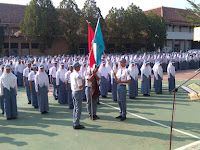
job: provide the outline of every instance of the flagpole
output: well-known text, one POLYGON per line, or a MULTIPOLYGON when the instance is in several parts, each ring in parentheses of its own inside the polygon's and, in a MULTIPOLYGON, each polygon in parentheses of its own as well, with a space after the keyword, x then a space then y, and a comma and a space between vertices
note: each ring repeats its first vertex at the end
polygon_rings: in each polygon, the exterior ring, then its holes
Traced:
MULTIPOLYGON (((90 93, 91 103, 91 118, 93 121, 93 105, 92 92, 92 83, 94 82, 91 82, 91 87, 90 91, 91 95, 90 93)), ((90 61, 91 54, 93 50, 93 46, 91 46, 91 50, 90 51, 88 60, 87 65, 87 69, 89 65, 89 59, 90 61)), ((90 24, 88 21, 88 20, 85 21, 89 24, 90 24)), ((91 69, 90 67, 90 71, 91 73, 91 69)))

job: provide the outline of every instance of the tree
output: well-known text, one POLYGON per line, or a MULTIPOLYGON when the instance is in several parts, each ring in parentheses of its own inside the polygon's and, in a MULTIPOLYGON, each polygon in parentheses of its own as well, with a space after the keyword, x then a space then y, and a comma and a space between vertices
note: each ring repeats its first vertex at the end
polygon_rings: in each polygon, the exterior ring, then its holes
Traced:
POLYGON ((100 8, 96 6, 96 1, 94 0, 86 0, 84 4, 84 6, 82 10, 81 25, 80 30, 81 28, 81 33, 80 31, 82 38, 86 39, 84 38, 86 38, 88 33, 87 34, 88 25, 86 21, 87 19, 91 24, 91 26, 94 30, 96 26, 96 22, 97 23, 99 16, 101 19, 101 27, 104 28, 103 26, 104 22, 103 18, 101 14, 100 8))
POLYGON ((147 50, 149 51, 153 51, 157 49, 162 49, 164 46, 164 44, 166 40, 167 34, 166 35, 167 28, 163 18, 154 13, 150 12, 147 16, 147 17, 149 24, 147 35, 147 50))
POLYGON ((64 36, 69 47, 68 48, 69 52, 71 53, 75 53, 75 51, 76 49, 77 51, 80 38, 79 34, 78 34, 80 26, 80 22, 81 12, 78 7, 75 1, 76 0, 64 0, 60 3, 59 16, 60 14, 59 19, 61 26, 62 31, 64 32, 64 36))
POLYGON ((31 40, 35 40, 40 41, 40 48, 41 52, 44 52, 46 49, 51 47, 53 43, 53 42, 57 37, 59 29, 58 20, 58 14, 56 10, 53 5, 51 0, 31 0, 30 4, 28 5, 26 9, 24 21, 22 22, 20 22, 20 27, 23 35, 31 40))
POLYGON ((126 13, 126 12, 122 6, 120 9, 115 8, 111 8, 111 9, 105 19, 106 24, 107 28, 107 32, 106 36, 108 41, 113 41, 111 42, 115 43, 115 51, 117 52, 121 52, 123 47, 124 47, 124 43, 125 43, 127 39, 126 38, 126 28, 127 28, 125 19, 126 13))
POLYGON ((4 27, 2 26, 0 26, 0 55, 1 57, 3 45, 5 37, 4 27))
POLYGON ((187 8, 187 9, 190 13, 191 14, 186 14, 179 12, 177 12, 178 14, 185 18, 186 18, 187 21, 191 23, 191 25, 195 26, 199 26, 200 22, 200 4, 196 4, 195 2, 191 0, 187 0, 188 2, 192 7, 193 8, 187 8))
POLYGON ((144 46, 142 46, 145 42, 146 33, 148 28, 148 21, 147 17, 140 8, 132 3, 126 10, 127 14, 126 20, 128 28, 127 36, 129 43, 133 43, 131 45, 131 49, 135 52, 141 49, 144 46))
POLYGON ((129 48, 136 52, 137 50, 141 49, 142 41, 144 44, 145 38, 145 34, 147 30, 148 26, 148 21, 146 16, 142 11, 140 8, 133 4, 132 4, 125 10, 122 6, 120 9, 114 8, 111 9, 105 19, 106 24, 108 29, 107 30, 108 34, 107 34, 110 40, 114 39, 113 40, 116 46, 116 51, 119 52, 126 52, 124 51, 125 49, 123 48, 128 48, 127 45, 129 45, 129 48))

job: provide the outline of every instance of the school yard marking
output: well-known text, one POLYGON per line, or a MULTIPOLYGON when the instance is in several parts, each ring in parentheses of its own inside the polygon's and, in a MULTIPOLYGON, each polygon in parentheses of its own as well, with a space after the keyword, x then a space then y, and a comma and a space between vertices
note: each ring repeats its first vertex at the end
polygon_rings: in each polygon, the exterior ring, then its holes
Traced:
POLYGON ((185 146, 181 147, 177 149, 174 150, 199 150, 200 148, 200 141, 195 141, 197 142, 194 142, 185 146))
MULTIPOLYGON (((130 112, 128 110, 127 113, 138 118, 145 120, 152 123, 156 124, 165 128, 172 128, 168 126, 155 121, 149 119, 138 115, 130 112)), ((175 131, 183 134, 194 138, 200 140, 200 137, 197 136, 183 131, 179 130, 175 128, 173 128, 174 130, 175 131)), ((117 110, 121 110, 120 109, 111 105, 101 102, 100 103, 102 104, 115 109, 117 110)))

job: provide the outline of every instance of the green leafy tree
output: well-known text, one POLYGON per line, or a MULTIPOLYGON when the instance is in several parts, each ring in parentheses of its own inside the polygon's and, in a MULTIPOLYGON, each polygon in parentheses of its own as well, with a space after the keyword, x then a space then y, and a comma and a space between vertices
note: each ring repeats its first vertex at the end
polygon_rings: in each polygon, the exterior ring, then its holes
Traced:
POLYGON ((145 39, 146 32, 148 28, 148 21, 146 16, 139 7, 138 7, 133 4, 132 4, 125 10, 123 7, 119 9, 115 8, 112 8, 109 12, 105 19, 106 25, 107 25, 107 29, 109 40, 111 40, 115 43, 117 52, 127 52, 124 50, 128 47, 126 46, 129 45, 129 48, 132 49, 132 53, 133 51, 135 52, 141 48, 142 42, 144 43, 145 39))
POLYGON ((3 45, 5 37, 4 27, 2 26, 0 26, 0 55, 1 57, 3 45))
POLYGON ((166 35, 167 28, 163 18, 154 13, 150 12, 147 16, 149 24, 147 35, 147 50, 149 51, 153 51, 160 48, 161 49, 162 49, 166 40, 167 34, 166 35))
POLYGON ((104 28, 103 26, 104 22, 103 18, 101 14, 100 8, 98 6, 97 8, 96 1, 94 0, 86 0, 84 4, 84 6, 82 10, 82 15, 80 23, 81 22, 80 32, 83 39, 87 39, 88 29, 88 25, 86 21, 86 20, 90 22, 93 29, 93 31, 96 27, 97 22, 99 17, 101 18, 101 27, 104 28))
POLYGON ((187 8, 187 9, 190 13, 191 14, 186 14, 178 12, 177 13, 183 17, 187 19, 187 21, 191 23, 191 25, 195 26, 199 26, 200 22, 200 4, 196 4, 195 2, 191 0, 187 0, 189 4, 190 4, 192 8, 187 8))
POLYGON ((76 0, 64 0, 60 3, 59 16, 60 14, 59 19, 61 26, 62 31, 64 32, 64 36, 69 47, 68 48, 69 53, 76 53, 74 52, 78 49, 78 45, 80 38, 79 34, 80 22, 81 12, 78 7, 75 1, 76 0))
POLYGON ((127 29, 125 17, 126 16, 126 12, 124 8, 122 7, 119 9, 115 8, 111 8, 108 15, 106 16, 105 21, 107 29, 107 33, 106 36, 108 41, 115 43, 115 52, 122 52, 124 47, 124 43, 126 42, 126 34, 128 30, 127 29))
POLYGON ((53 42, 57 37, 59 29, 58 14, 56 10, 53 5, 51 0, 32 0, 26 9, 24 21, 22 22, 20 22, 20 27, 23 35, 31 40, 36 40, 40 42, 40 48, 41 52, 46 52, 44 51, 48 48, 51 48, 53 42))
POLYGON ((141 49, 144 46, 142 46, 145 42, 146 33, 148 28, 148 21, 147 17, 140 8, 132 3, 127 9, 126 11, 127 13, 126 20, 127 24, 126 22, 128 28, 127 29, 127 34, 126 32, 127 38, 129 43, 133 43, 131 45, 131 50, 132 48, 134 53, 135 52, 141 49))

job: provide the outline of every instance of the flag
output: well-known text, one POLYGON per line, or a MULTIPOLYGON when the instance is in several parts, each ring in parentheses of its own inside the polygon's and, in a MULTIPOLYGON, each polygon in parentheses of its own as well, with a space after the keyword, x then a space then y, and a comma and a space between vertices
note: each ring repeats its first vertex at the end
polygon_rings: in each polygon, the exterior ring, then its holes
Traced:
POLYGON ((93 47, 94 57, 97 65, 99 65, 101 62, 101 56, 103 52, 105 49, 104 40, 103 42, 103 37, 100 25, 100 19, 98 19, 97 25, 96 27, 94 39, 93 43, 93 47))
POLYGON ((90 24, 88 22, 88 41, 89 53, 89 57, 90 67, 93 67, 93 64, 97 63, 96 62, 94 56, 94 52, 92 48, 92 43, 94 39, 94 32, 90 24))

